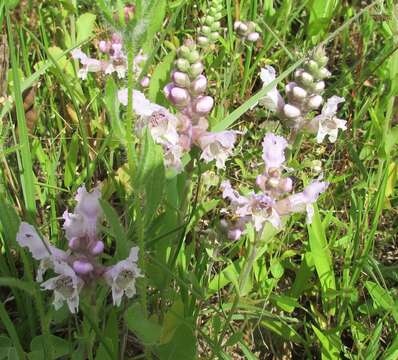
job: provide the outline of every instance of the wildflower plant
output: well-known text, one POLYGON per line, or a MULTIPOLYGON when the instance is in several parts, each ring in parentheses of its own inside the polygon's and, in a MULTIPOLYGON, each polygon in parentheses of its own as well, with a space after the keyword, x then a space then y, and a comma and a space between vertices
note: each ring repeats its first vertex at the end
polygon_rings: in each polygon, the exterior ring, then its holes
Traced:
MULTIPOLYGON (((111 1, 97 0, 93 2, 60 2, 60 12, 45 4, 22 2, 17 11, 10 2, 0 7, 0 21, 8 33, 2 40, 10 54, 10 74, 0 74, 1 86, 8 98, 0 113, 0 358, 21 359, 169 359, 302 358, 393 359, 396 353, 394 296, 394 266, 383 260, 379 242, 396 233, 387 214, 396 204, 396 127, 393 119, 397 57, 394 42, 386 38, 396 30, 391 4, 359 6, 338 1, 323 8, 323 2, 305 2, 292 10, 288 2, 236 2, 216 0, 202 2, 154 0, 111 1), (281 69, 296 56, 292 49, 307 48, 309 44, 322 45, 278 76, 291 79, 282 91, 275 68, 259 64, 276 64, 281 69), (39 35, 28 31, 32 24, 18 13, 26 7, 39 16, 39 35), (341 132, 349 126, 340 114, 343 101, 351 130, 341 142, 341 132), (34 125, 26 121, 32 103, 39 117, 34 125), (265 121, 252 109, 258 105, 272 113, 265 121), (350 53, 351 41, 362 54, 358 63, 350 53), (339 146, 319 146, 304 132, 312 134, 317 142, 336 142, 339 146), (387 16, 379 24, 374 19, 376 10, 387 16), (328 68, 329 56, 335 73, 333 78, 328 68), (373 54, 378 54, 378 63, 370 65, 373 54), (341 94, 354 94, 345 102, 341 94), (350 27, 362 15, 366 19, 350 27), (378 46, 373 36, 383 38, 378 46), (319 9, 325 10, 319 22, 319 9)), ((8 51, 3 51, 0 61, 8 68, 8 51)))

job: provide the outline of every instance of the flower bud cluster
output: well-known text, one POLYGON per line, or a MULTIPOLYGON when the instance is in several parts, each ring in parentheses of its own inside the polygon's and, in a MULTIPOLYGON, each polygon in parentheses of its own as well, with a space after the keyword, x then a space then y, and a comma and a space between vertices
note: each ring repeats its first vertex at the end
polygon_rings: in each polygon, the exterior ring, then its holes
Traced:
POLYGON ((315 53, 313 59, 305 61, 303 68, 297 69, 294 74, 294 81, 287 84, 286 88, 285 88, 288 101, 283 108, 282 113, 286 120, 286 124, 290 127, 295 128, 300 128, 304 119, 309 112, 316 110, 322 105, 323 101, 322 94, 325 88, 325 84, 324 80, 332 75, 325 66, 327 65, 328 59, 323 48, 319 48, 315 53))
POLYGON ((317 180, 314 181, 304 188, 303 192, 294 194, 290 194, 293 189, 293 183, 291 178, 287 177, 283 174, 285 158, 284 152, 288 144, 285 138, 269 133, 264 137, 263 144, 263 158, 265 166, 263 174, 259 175, 256 182, 260 192, 252 192, 247 196, 243 196, 233 189, 229 181, 224 181, 221 186, 224 198, 229 200, 230 204, 229 211, 234 220, 228 232, 228 237, 233 240, 237 240, 245 232, 246 224, 251 223, 257 232, 261 232, 267 222, 271 223, 276 228, 281 228, 282 224, 281 217, 292 213, 306 211, 307 213, 307 223, 311 223, 313 212, 313 206, 320 194, 326 190, 328 183, 317 180))
MULTIPOLYGON (((176 116, 170 113, 165 107, 149 102, 141 92, 134 90, 132 103, 134 112, 138 115, 138 132, 147 125, 155 142, 163 147, 166 167, 172 168, 178 172, 182 169, 181 159, 185 152, 189 152, 194 145, 202 150, 201 158, 206 162, 214 161, 218 168, 224 168, 226 160, 232 153, 237 133, 236 131, 208 132, 209 125, 207 118, 213 107, 214 101, 212 97, 206 95, 207 85, 207 79, 203 72, 204 68, 198 48, 193 40, 187 39, 178 50, 174 69, 171 74, 172 82, 165 86, 164 91, 165 96, 178 111, 176 116)), ((127 89, 121 89, 118 93, 119 100, 124 106, 128 104, 127 89)))
MULTIPOLYGON (((113 33, 110 40, 99 40, 98 47, 99 51, 106 56, 106 59, 99 59, 91 58, 83 52, 82 52, 80 48, 76 49, 71 52, 73 58, 79 60, 83 67, 78 72, 78 77, 82 79, 86 79, 89 72, 102 72, 106 75, 116 73, 119 78, 125 78, 126 76, 128 66, 127 61, 127 57, 123 49, 123 39, 121 35, 117 33, 113 33)), ((146 55, 140 53, 134 58, 133 69, 135 77, 138 78, 142 71, 142 68, 147 59, 146 55)), ((142 81, 143 86, 148 86, 149 77, 145 76, 142 81)))
POLYGON ((114 304, 119 306, 123 294, 130 298, 135 292, 135 279, 142 276, 136 264, 138 257, 138 248, 133 247, 128 258, 112 266, 106 267, 101 264, 99 257, 103 252, 105 247, 103 241, 99 239, 98 228, 102 213, 99 201, 101 194, 98 188, 89 193, 84 186, 79 188, 75 198, 77 204, 73 214, 65 211, 63 215, 65 235, 68 241, 69 251, 64 251, 53 246, 45 239, 40 238, 33 226, 23 222, 20 226, 17 236, 17 242, 23 247, 27 247, 35 259, 41 261, 37 274, 37 281, 42 282, 44 273, 50 268, 58 275, 40 284, 45 289, 54 291, 54 305, 57 310, 66 302, 71 312, 75 313, 78 309, 79 303, 79 293, 86 286, 103 278, 112 289, 114 304))
POLYGON ((220 21, 222 17, 222 13, 223 7, 222 0, 213 0, 210 6, 207 10, 205 16, 201 20, 202 25, 200 26, 197 41, 198 45, 203 48, 207 47, 215 43, 219 39, 221 26, 220 21))
POLYGON ((256 42, 260 37, 260 33, 258 27, 256 23, 252 21, 235 21, 234 24, 234 29, 237 34, 243 39, 241 40, 246 40, 250 42, 256 42))
MULTIPOLYGON (((276 88, 276 86, 272 87, 263 98, 259 100, 259 104, 272 111, 274 111, 283 123, 295 131, 304 130, 317 134, 317 141, 321 143, 327 135, 331 143, 337 139, 338 129, 346 130, 346 121, 336 118, 337 105, 345 100, 336 96, 331 97, 323 108, 321 114, 312 119, 307 118, 323 104, 322 94, 325 88, 325 81, 331 74, 326 67, 328 59, 323 48, 318 48, 315 53, 312 59, 306 61, 303 68, 297 69, 294 74, 294 81, 288 83, 285 88, 287 101, 284 100, 276 88)), ((263 87, 267 87, 276 77, 275 70, 270 66, 261 69, 260 76, 263 82, 263 87)))

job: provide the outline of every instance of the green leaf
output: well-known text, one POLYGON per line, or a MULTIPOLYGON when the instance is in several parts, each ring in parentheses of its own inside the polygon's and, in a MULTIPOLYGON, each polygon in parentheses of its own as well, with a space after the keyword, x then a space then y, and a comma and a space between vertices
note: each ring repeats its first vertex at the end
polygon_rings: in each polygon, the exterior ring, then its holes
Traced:
POLYGON ((388 348, 380 359, 385 360, 396 360, 398 357, 398 335, 396 335, 392 343, 389 348, 388 348))
POLYGON ((154 9, 151 14, 150 21, 145 37, 145 41, 142 47, 144 53, 149 53, 152 49, 153 41, 155 38, 156 33, 162 29, 162 26, 166 12, 166 8, 167 2, 166 0, 157 0, 156 5, 154 9))
POLYGON ((196 360, 196 347, 197 349, 196 339, 191 328, 185 324, 181 324, 176 331, 172 339, 169 343, 162 345, 157 348, 156 352, 160 360, 196 360))
POLYGON ((45 358, 45 354, 47 354, 47 348, 46 341, 45 337, 48 336, 48 339, 52 345, 53 352, 53 359, 57 359, 71 353, 72 351, 71 343, 68 341, 59 337, 52 335, 39 335, 34 338, 31 342, 30 347, 32 352, 36 352, 41 354, 43 360, 45 358))
POLYGON ((79 147, 79 138, 77 134, 78 133, 74 133, 70 142, 68 150, 66 155, 66 159, 64 177, 64 183, 67 188, 71 186, 73 182, 76 177, 77 164, 79 147))
POLYGON ((375 304, 380 307, 389 312, 391 312, 397 324, 398 324, 398 305, 394 301, 394 300, 387 290, 383 289, 380 285, 370 281, 365 282, 365 286, 367 289, 375 304))
POLYGON ((337 334, 333 334, 327 331, 323 331, 319 330, 315 325, 311 325, 313 329, 321 344, 321 348, 322 360, 340 360, 340 353, 342 346, 341 342, 337 334))
POLYGON ((144 134, 144 140, 141 148, 141 152, 137 174, 136 182, 137 188, 143 192, 145 204, 143 209, 146 222, 148 223, 152 220, 159 205, 163 197, 166 179, 165 174, 164 162, 162 148, 154 142, 149 130, 146 127, 144 134))
POLYGON ((0 336, 0 360, 2 360, 7 359, 9 348, 13 347, 12 340, 5 336, 0 336))
POLYGON ((125 318, 128 327, 130 331, 134 332, 137 337, 146 345, 154 345, 159 341, 161 333, 161 328, 159 324, 151 320, 145 318, 142 308, 140 304, 136 303, 129 307, 125 314, 125 318))
POLYGON ((279 336, 289 341, 292 341, 298 344, 301 343, 305 343, 304 339, 302 338, 292 326, 280 320, 274 319, 267 319, 261 321, 261 324, 279 336))
POLYGON ((148 92, 148 96, 151 101, 160 104, 165 104, 165 99, 162 91, 160 91, 167 83, 169 80, 169 76, 173 63, 175 57, 175 53, 176 52, 172 51, 157 65, 152 75, 148 92))
POLYGON ((85 40, 89 38, 93 35, 94 26, 95 26, 96 15, 95 15, 91 13, 85 13, 81 15, 80 15, 76 22, 77 40, 78 43, 85 40))
POLYGON ((110 227, 111 235, 115 239, 116 243, 116 248, 115 259, 120 260, 126 258, 128 255, 130 247, 127 238, 126 234, 122 225, 119 220, 120 218, 117 213, 109 203, 102 199, 100 199, 100 203, 104 213, 106 219, 110 227))
POLYGON ((125 140, 125 129, 120 119, 119 112, 120 103, 119 103, 117 95, 118 88, 114 80, 110 77, 106 82, 105 91, 105 96, 104 101, 109 117, 111 125, 111 128, 118 141, 123 144, 125 140))
MULTIPOLYGON (((312 224, 308 226, 309 238, 309 242, 313 260, 321 286, 322 294, 327 294, 328 290, 336 290, 336 285, 331 253, 329 249, 324 228, 323 228, 317 207, 314 204, 314 215, 312 220, 312 224)), ((326 296, 322 296, 322 300, 326 311, 333 315, 335 314, 335 302, 327 300, 326 296)))

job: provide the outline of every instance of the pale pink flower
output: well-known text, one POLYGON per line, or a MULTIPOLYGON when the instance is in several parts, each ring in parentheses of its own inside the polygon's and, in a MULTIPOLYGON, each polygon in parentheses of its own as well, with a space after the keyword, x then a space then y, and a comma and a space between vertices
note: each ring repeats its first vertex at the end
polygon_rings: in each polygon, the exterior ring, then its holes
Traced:
POLYGON ((55 273, 59 274, 59 275, 44 282, 41 285, 42 288, 48 290, 54 290, 54 299, 53 304, 56 310, 62 307, 65 301, 68 306, 71 313, 75 313, 78 311, 79 303, 79 293, 85 283, 78 277, 73 269, 65 262, 56 260, 53 264, 53 268, 55 273))
POLYGON ((327 100, 327 102, 324 106, 320 115, 316 116, 311 122, 311 126, 317 128, 317 142, 321 143, 327 135, 330 142, 334 143, 337 138, 339 129, 343 130, 343 131, 347 129, 346 125, 347 121, 337 118, 336 116, 338 105, 339 104, 345 101, 343 97, 333 96, 327 100))
POLYGON ((47 269, 51 268, 54 261, 59 260, 65 260, 68 258, 68 254, 52 245, 47 240, 40 237, 33 226, 23 221, 20 225, 16 238, 17 241, 21 247, 27 247, 31 254, 33 258, 40 261, 40 264, 37 273, 36 280, 39 282, 43 281, 43 276, 47 269))
POLYGON ((197 142, 199 146, 202 150, 201 158, 207 163, 215 160, 218 168, 225 168, 225 162, 230 155, 232 155, 237 133, 236 131, 228 131, 216 132, 214 133, 210 132, 206 132, 198 138, 197 142))
POLYGON ((131 298, 135 295, 136 291, 135 284, 136 278, 143 277, 140 270, 137 265, 138 257, 138 247, 132 247, 129 254, 128 258, 119 262, 112 266, 104 273, 104 277, 106 281, 112 289, 113 305, 120 306, 122 299, 123 295, 126 295, 127 298, 131 298))
POLYGON ((72 57, 75 59, 79 60, 80 62, 83 66, 78 72, 78 77, 82 79, 86 79, 87 77, 88 72, 98 72, 102 70, 103 65, 101 61, 99 60, 88 57, 85 53, 80 50, 82 49, 74 49, 71 53, 72 57))
POLYGON ((288 144, 285 138, 276 135, 272 133, 267 133, 263 140, 262 144, 263 148, 263 155, 262 157, 265 163, 266 170, 273 168, 279 169, 285 161, 285 156, 284 152, 288 144))
MULTIPOLYGON (((259 104, 269 110, 274 111, 278 111, 278 112, 282 110, 285 103, 277 88, 275 84, 267 93, 264 97, 259 100, 259 104)), ((276 79, 276 73, 275 69, 271 66, 267 66, 261 69, 260 77, 263 83, 263 89, 276 79)))
POLYGON ((303 192, 295 194, 289 196, 284 199, 277 202, 275 207, 280 215, 287 215, 287 214, 305 211, 307 212, 307 217, 306 221, 309 225, 312 221, 312 219, 314 212, 313 205, 317 200, 320 194, 324 192, 327 188, 329 184, 318 180, 317 179, 304 188, 303 192))

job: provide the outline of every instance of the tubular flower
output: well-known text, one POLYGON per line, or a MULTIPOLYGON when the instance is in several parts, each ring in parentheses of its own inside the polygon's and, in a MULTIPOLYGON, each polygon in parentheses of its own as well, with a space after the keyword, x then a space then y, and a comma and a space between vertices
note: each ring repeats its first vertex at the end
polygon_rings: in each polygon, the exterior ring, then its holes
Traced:
POLYGON ((324 138, 327 136, 330 142, 333 143, 336 141, 338 134, 339 129, 343 130, 343 131, 347 129, 346 125, 347 121, 337 118, 336 116, 338 104, 339 104, 345 101, 344 98, 336 96, 332 96, 327 102, 324 106, 320 115, 316 116, 310 123, 309 127, 314 129, 317 133, 317 142, 319 143, 323 142, 324 138))
POLYGON ((55 261, 53 265, 54 272, 59 275, 46 281, 41 284, 41 287, 46 290, 54 290, 54 299, 53 304, 56 310, 62 307, 63 303, 66 302, 68 306, 71 313, 75 313, 78 311, 79 303, 79 293, 83 286, 83 281, 79 278, 75 272, 66 262, 60 261, 55 261))
POLYGON ((130 251, 128 258, 119 262, 113 266, 112 266, 104 273, 104 277, 106 281, 112 289, 113 304, 116 306, 120 306, 122 299, 123 295, 126 295, 127 298, 131 298, 135 295, 136 291, 135 284, 136 278, 143 276, 140 271, 137 265, 138 257, 138 247, 133 247, 130 251))
POLYGON ((84 186, 78 189, 75 199, 77 203, 73 213, 64 212, 64 230, 69 243, 69 250, 65 252, 52 245, 46 240, 40 238, 33 226, 22 222, 16 237, 17 242, 23 247, 27 247, 35 260, 39 260, 40 264, 37 273, 37 281, 42 282, 44 273, 51 268, 58 276, 49 279, 41 284, 43 290, 54 290, 54 306, 57 310, 66 302, 72 314, 78 310, 79 302, 79 293, 86 286, 96 282, 103 277, 108 281, 110 276, 114 275, 115 284, 111 284, 115 295, 122 288, 128 297, 132 296, 135 291, 133 279, 128 280, 128 270, 134 270, 135 277, 142 276, 136 264, 137 258, 137 248, 132 248, 129 258, 115 265, 108 268, 102 265, 98 257, 104 250, 104 244, 98 237, 98 228, 102 213, 100 203, 101 191, 96 187, 92 192, 88 192, 84 186))
MULTIPOLYGON (((260 99, 258 103, 262 106, 266 108, 271 111, 281 112, 285 104, 285 103, 281 95, 277 89, 275 84, 267 93, 264 97, 260 99)), ((276 76, 276 70, 271 66, 267 66, 261 69, 260 76, 263 83, 263 88, 268 86, 271 82, 275 80, 276 76)))

